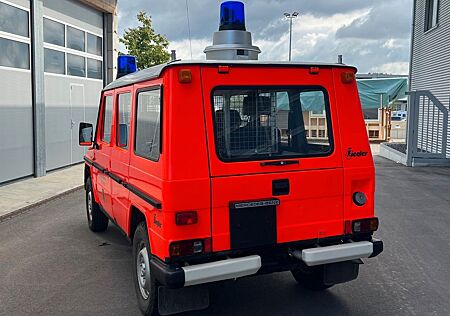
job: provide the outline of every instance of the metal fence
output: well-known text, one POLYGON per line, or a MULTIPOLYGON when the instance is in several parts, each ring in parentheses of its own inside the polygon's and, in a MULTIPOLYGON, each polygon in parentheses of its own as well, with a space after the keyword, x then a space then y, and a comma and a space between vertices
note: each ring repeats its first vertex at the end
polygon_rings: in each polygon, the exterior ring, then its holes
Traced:
POLYGON ((449 110, 429 91, 415 91, 409 93, 408 117, 407 154, 407 165, 412 166, 420 164, 435 164, 450 163, 450 159, 448 159, 448 150, 447 146, 448 140, 448 128, 449 110))

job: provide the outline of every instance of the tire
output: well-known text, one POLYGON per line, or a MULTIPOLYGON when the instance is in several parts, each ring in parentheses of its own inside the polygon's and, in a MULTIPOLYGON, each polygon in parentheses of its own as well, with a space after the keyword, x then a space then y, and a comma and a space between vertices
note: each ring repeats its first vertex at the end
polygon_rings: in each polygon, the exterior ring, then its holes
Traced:
POLYGON ((99 205, 95 202, 94 195, 92 188, 91 178, 88 178, 86 182, 86 212, 88 221, 88 225, 91 231, 96 232, 103 232, 107 229, 109 221, 108 217, 102 212, 99 205))
POLYGON ((300 269, 292 270, 291 272, 296 281, 305 288, 309 290, 318 291, 322 291, 327 289, 333 286, 335 284, 326 284, 324 281, 324 266, 318 266, 316 267, 309 267, 306 269, 300 269))
POLYGON ((151 252, 149 242, 147 227, 144 220, 138 224, 138 225, 135 231, 133 242, 133 277, 138 304, 141 311, 144 315, 158 315, 157 298, 157 283, 153 275, 150 270, 150 264, 151 252))

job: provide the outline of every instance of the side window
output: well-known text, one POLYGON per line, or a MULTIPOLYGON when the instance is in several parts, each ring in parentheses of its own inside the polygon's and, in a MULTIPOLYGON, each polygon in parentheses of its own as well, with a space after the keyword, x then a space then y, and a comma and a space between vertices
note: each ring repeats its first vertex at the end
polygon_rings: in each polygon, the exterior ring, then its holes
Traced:
POLYGON ((117 115, 117 128, 116 132, 117 138, 117 146, 127 149, 128 147, 128 142, 130 130, 131 108, 131 93, 125 93, 118 96, 117 115))
POLYGON ((104 100, 105 103, 103 113, 104 113, 103 118, 103 130, 102 141, 107 142, 105 143, 110 143, 111 137, 112 120, 113 108, 113 97, 111 96, 106 96, 104 100))
POLYGON ((161 128, 161 89, 152 89, 154 90, 143 91, 138 93, 137 101, 136 118, 135 154, 139 156, 155 161, 159 160, 161 146, 160 142, 161 128))
POLYGON ((438 16, 439 14, 439 0, 426 0, 425 15, 425 32, 433 28, 438 24, 439 20, 438 16))

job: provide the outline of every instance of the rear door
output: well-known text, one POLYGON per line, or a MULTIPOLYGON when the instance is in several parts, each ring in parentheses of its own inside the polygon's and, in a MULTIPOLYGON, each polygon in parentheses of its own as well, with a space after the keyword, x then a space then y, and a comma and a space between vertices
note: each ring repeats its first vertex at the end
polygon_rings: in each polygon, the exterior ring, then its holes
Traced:
POLYGON ((334 236, 343 234, 343 175, 335 99, 331 69, 320 69, 319 74, 310 74, 310 68, 239 67, 231 65, 227 74, 217 72, 219 67, 211 66, 202 68, 206 119, 208 134, 212 197, 212 234, 214 251, 248 248, 334 236))
POLYGON ((114 177, 111 182, 111 191, 113 214, 114 218, 119 226, 126 232, 128 225, 128 216, 130 208, 129 190, 122 185, 123 181, 128 182, 129 172, 130 153, 131 143, 131 130, 132 88, 128 87, 116 90, 115 99, 115 114, 114 118, 115 124, 115 135, 111 152, 111 176, 114 177))

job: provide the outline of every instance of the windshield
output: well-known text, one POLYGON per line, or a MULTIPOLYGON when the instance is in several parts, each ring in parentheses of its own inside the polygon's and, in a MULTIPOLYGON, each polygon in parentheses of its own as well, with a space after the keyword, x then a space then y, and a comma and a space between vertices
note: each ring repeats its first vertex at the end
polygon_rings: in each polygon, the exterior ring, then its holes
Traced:
POLYGON ((217 88, 212 93, 217 154, 221 160, 228 161, 271 159, 301 157, 321 156, 330 154, 332 150, 332 141, 330 125, 330 118, 327 93, 323 88, 315 87, 265 88, 243 88, 217 88))

